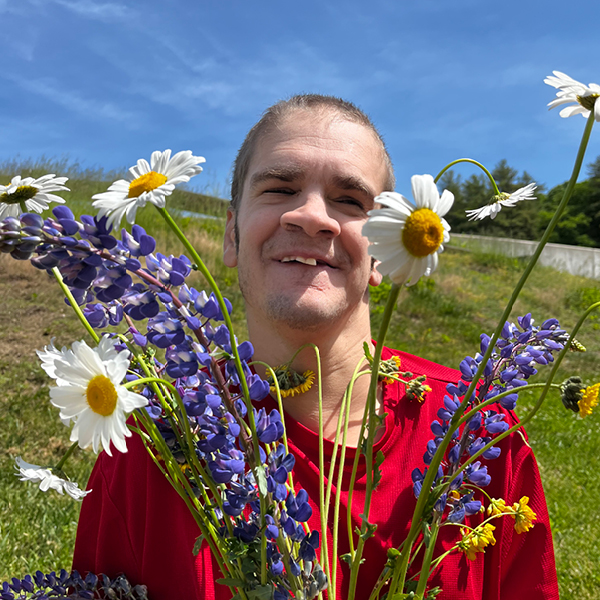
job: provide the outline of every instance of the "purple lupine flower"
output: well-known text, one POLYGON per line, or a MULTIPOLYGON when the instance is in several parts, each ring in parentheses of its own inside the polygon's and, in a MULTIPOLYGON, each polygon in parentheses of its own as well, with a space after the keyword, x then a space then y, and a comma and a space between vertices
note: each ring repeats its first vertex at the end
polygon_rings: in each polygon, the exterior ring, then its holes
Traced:
MULTIPOLYGON (((198 362, 195 353, 191 351, 186 344, 179 344, 181 345, 168 347, 165 354, 166 362, 166 371, 169 376, 175 379, 197 374, 198 369, 198 362)), ((150 339, 150 331, 147 338, 150 339)), ((156 340, 155 336, 152 340, 156 340)))
POLYGON ((306 522, 312 515, 312 509, 308 501, 308 493, 303 489, 298 491, 295 497, 292 491, 290 489, 286 503, 287 514, 296 521, 301 522, 306 522))
POLYGON ((462 375, 463 380, 470 382, 473 378, 478 368, 476 361, 472 357, 468 356, 460 363, 459 367, 462 375))
POLYGON ((148 321, 148 330, 147 337, 150 342, 160 348, 168 348, 169 346, 181 344, 185 338, 185 332, 182 323, 177 319, 169 317, 168 312, 161 312, 148 321))
POLYGON ((183 285, 186 278, 191 272, 191 262, 184 254, 178 258, 172 255, 168 257, 158 252, 156 256, 151 253, 145 257, 146 261, 146 265, 150 272, 154 273, 159 281, 164 285, 168 285, 177 287, 183 285))
POLYGON ((264 444, 269 444, 280 439, 283 435, 284 430, 282 425, 280 413, 274 408, 267 416, 266 410, 262 407, 255 417, 257 430, 257 435, 260 441, 264 444))
POLYGON ((132 226, 131 234, 126 229, 122 229, 121 236, 123 249, 131 256, 135 257, 146 256, 154 252, 156 245, 156 241, 151 236, 146 234, 145 230, 140 226, 136 224, 132 226))
POLYGON ((304 561, 309 561, 313 562, 316 558, 316 550, 319 546, 319 533, 317 530, 313 530, 312 532, 303 539, 300 546, 299 555, 304 561))
POLYGON ((81 238, 87 240, 95 247, 99 249, 104 249, 111 250, 117 246, 117 239, 111 235, 112 226, 107 227, 107 217, 99 219, 84 214, 81 218, 82 227, 80 229, 80 234, 81 238))
POLYGON ((495 413, 494 411, 490 411, 486 413, 484 425, 485 428, 491 435, 501 433, 509 429, 509 425, 504 421, 505 415, 500 413, 495 413))
POLYGON ((465 475, 468 480, 475 485, 482 487, 488 486, 491 481, 491 477, 487 474, 487 466, 481 466, 481 461, 477 461, 469 465, 465 470, 465 475))
POLYGON ((96 277, 93 282, 93 290, 98 301, 107 303, 122 297, 131 286, 133 282, 131 277, 124 266, 112 263, 108 261, 104 261, 99 269, 96 277))
POLYGON ((66 285, 73 288, 87 290, 95 279, 97 275, 97 270, 102 264, 102 259, 97 255, 93 254, 85 255, 79 252, 71 254, 68 259, 60 261, 59 269, 63 277, 63 280, 66 285))

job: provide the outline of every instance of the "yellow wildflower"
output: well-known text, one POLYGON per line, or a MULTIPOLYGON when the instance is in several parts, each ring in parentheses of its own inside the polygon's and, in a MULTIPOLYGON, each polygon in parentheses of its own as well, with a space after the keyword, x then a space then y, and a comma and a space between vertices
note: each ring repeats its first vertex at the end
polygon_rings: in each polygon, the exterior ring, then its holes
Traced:
POLYGON ((588 416, 592 413, 594 407, 598 406, 600 390, 600 382, 594 385, 586 387, 581 398, 578 403, 580 417, 584 418, 588 416))
POLYGON ((488 523, 471 530, 466 528, 461 528, 462 540, 458 544, 459 550, 465 553, 468 559, 472 561, 476 560, 478 553, 485 553, 485 548, 489 545, 495 545, 496 541, 493 534, 495 527, 488 523))
POLYGON ((422 403, 426 400, 426 394, 432 391, 431 387, 425 384, 426 378, 425 376, 419 376, 409 381, 406 385, 406 394, 409 399, 413 400, 415 399, 422 403))
POLYGON ((518 502, 513 504, 512 509, 514 512, 513 518, 515 519, 515 523, 514 527, 516 532, 520 534, 527 531, 533 526, 533 522, 537 519, 535 512, 528 506, 529 498, 525 495, 518 502))
POLYGON ((487 509, 488 516, 501 514, 506 513, 511 511, 511 508, 507 506, 504 499, 500 498, 501 499, 491 499, 490 504, 487 509))
MULTIPOLYGON (((385 361, 381 361, 380 364, 379 371, 384 373, 394 375, 398 375, 400 369, 401 363, 400 357, 394 355, 389 359, 385 361)), ((390 385, 394 383, 394 379, 386 376, 383 380, 386 384, 390 385)))
MULTIPOLYGON (((301 374, 290 368, 289 365, 283 365, 273 369, 279 385, 281 396, 284 397, 299 395, 307 391, 311 388, 315 378, 314 371, 308 370, 301 374)), ((273 379, 270 375, 266 380, 270 385, 270 389, 272 393, 276 393, 276 387, 273 379)))

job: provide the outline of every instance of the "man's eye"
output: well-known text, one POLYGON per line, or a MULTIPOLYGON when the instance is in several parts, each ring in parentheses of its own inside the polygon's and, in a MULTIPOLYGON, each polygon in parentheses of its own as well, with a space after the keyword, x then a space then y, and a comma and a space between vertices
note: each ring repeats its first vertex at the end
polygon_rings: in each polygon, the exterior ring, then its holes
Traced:
POLYGON ((338 200, 339 203, 345 204, 349 206, 353 206, 358 208, 362 210, 364 210, 364 205, 361 201, 351 197, 343 197, 338 200))
POLYGON ((291 188, 282 188, 276 187, 278 188, 271 188, 267 189, 264 193, 271 194, 273 194, 292 195, 296 193, 295 190, 289 189, 291 188))

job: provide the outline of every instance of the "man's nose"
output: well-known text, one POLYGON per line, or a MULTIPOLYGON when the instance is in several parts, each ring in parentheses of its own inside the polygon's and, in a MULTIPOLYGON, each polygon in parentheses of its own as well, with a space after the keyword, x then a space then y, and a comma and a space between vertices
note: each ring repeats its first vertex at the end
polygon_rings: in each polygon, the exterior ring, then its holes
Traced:
POLYGON ((299 194, 295 205, 283 213, 280 220, 281 227, 289 231, 302 230, 308 235, 312 237, 322 236, 329 237, 335 237, 339 235, 341 230, 339 221, 330 214, 331 208, 323 194, 318 191, 308 191, 299 194))

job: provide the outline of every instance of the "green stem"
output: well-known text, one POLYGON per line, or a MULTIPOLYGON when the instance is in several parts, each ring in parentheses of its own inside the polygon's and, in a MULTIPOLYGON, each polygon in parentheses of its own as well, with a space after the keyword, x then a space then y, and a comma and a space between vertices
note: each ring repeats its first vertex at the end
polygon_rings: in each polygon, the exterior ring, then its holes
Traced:
POLYGON ((63 281, 62 275, 57 267, 53 267, 52 271, 58 283, 69 302, 71 306, 86 329, 95 342, 99 343, 100 339, 99 337, 87 320, 76 301, 67 285, 63 281))
POLYGON ((347 436, 354 383, 359 376, 370 373, 369 371, 357 372, 362 366, 364 359, 362 359, 355 369, 354 373, 345 393, 340 412, 329 473, 326 502, 327 510, 327 521, 329 512, 330 498, 335 470, 335 464, 337 452, 339 444, 340 426, 343 418, 344 423, 340 455, 340 461, 336 484, 336 496, 335 494, 332 539, 332 578, 331 583, 332 595, 328 595, 329 600, 335 600, 337 577, 338 536, 339 532, 339 517, 343 476, 344 472, 346 448, 347 444, 347 436))
POLYGON ((419 497, 412 517, 411 526, 404 549, 397 560, 399 567, 395 572, 394 579, 390 588, 390 598, 395 593, 397 588, 403 589, 411 546, 418 534, 420 527, 420 521, 431 491, 431 487, 438 468, 445 454, 453 433, 458 428, 458 423, 468 404, 501 332, 524 285, 536 264, 558 221, 562 215, 571 196, 580 171, 594 121, 594 116, 592 112, 587 121, 573 169, 572 174, 559 206, 556 211, 517 285, 501 317, 477 371, 465 394, 464 399, 452 418, 447 434, 438 447, 423 482, 422 492, 419 497))
POLYGON ((462 158, 451 162, 442 169, 438 174, 434 180, 437 183, 441 176, 449 169, 453 166, 462 162, 465 162, 473 164, 477 166, 483 170, 489 179, 494 189, 496 195, 500 195, 500 191, 497 186, 496 182, 491 174, 485 166, 477 161, 469 158, 462 158))
POLYGON ((74 442, 63 456, 55 468, 57 470, 61 470, 64 465, 68 459, 74 451, 78 444, 78 442, 74 442))
MULTIPOLYGON (((489 405, 497 402, 504 397, 511 394, 518 394, 522 391, 546 386, 546 383, 539 383, 535 384, 530 384, 517 388, 513 388, 501 393, 478 404, 472 409, 463 415, 459 422, 459 427, 468 421, 478 412, 489 405)), ((560 388, 559 384, 552 384, 553 387, 560 388)))
POLYGON ((421 572, 415 594, 417 598, 422 598, 426 588, 430 573, 430 567, 437 538, 439 531, 439 517, 432 525, 432 529, 421 567, 421 572))
MULTIPOLYGON (((325 496, 324 477, 319 477, 319 502, 321 529, 321 560, 323 569, 328 581, 332 581, 331 576, 329 561, 327 541, 327 510, 325 506, 325 496)), ((316 345, 311 344, 314 351, 317 363, 318 406, 319 448, 319 470, 321 474, 325 474, 324 459, 324 435, 323 412, 322 380, 320 352, 316 345)))
MULTIPOLYGON (((367 401, 368 417, 369 424, 366 445, 366 473, 367 477, 363 515, 363 521, 361 525, 361 535, 358 540, 356 550, 352 560, 351 575, 348 598, 355 598, 358 574, 365 542, 365 536, 370 510, 373 488, 373 448, 376 429, 376 405, 379 374, 379 365, 387 331, 401 288, 400 286, 394 283, 391 288, 384 311, 373 359, 371 379, 367 401)), ((351 483, 353 485, 358 461, 355 459, 351 483)), ((348 514, 351 513, 351 488, 348 493, 348 514)), ((360 457, 360 446, 362 442, 362 434, 356 456, 360 457)), ((363 418, 363 425, 360 432, 364 432, 365 423, 363 418)), ((348 533, 350 538, 353 534, 350 527, 348 533)))

